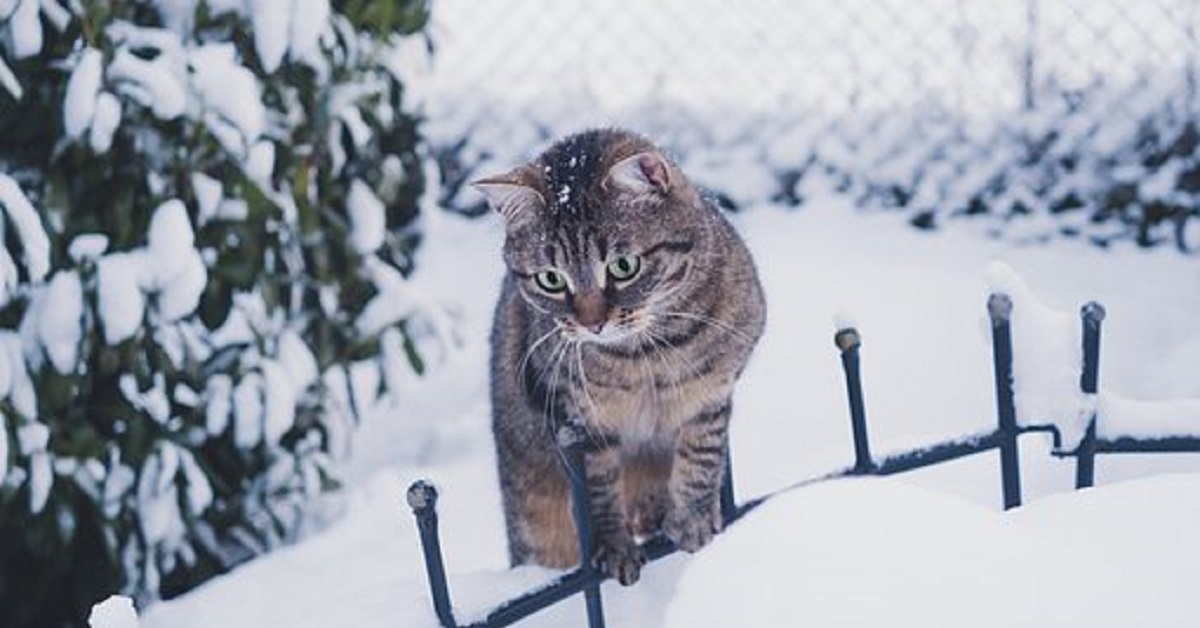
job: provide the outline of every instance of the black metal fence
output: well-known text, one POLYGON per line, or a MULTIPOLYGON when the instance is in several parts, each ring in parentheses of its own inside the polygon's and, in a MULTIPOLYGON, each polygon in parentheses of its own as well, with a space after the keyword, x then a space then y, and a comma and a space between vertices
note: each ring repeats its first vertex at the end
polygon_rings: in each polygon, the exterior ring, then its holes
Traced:
MULTIPOLYGON (((991 325, 997 424, 994 430, 880 458, 872 455, 860 367, 861 334, 854 328, 843 328, 834 335, 845 377, 854 448, 854 465, 815 480, 819 481, 851 476, 898 474, 996 450, 999 454, 1001 502, 1005 510, 1022 505, 1019 442, 1023 435, 1034 433, 1050 434, 1054 440, 1053 456, 1076 460, 1076 489, 1093 486, 1096 455, 1122 453, 1200 453, 1200 435, 1157 437, 1098 437, 1094 412, 1079 445, 1064 450, 1060 429, 1054 424, 1022 424, 1018 417, 1013 384, 1012 301, 1005 294, 992 294, 987 305, 991 325)), ((457 623, 440 547, 436 506, 438 492, 430 482, 418 481, 409 488, 407 498, 417 520, 435 614, 444 628, 497 628, 510 625, 580 592, 585 596, 588 627, 602 628, 605 624, 600 585, 607 577, 588 562, 542 586, 498 605, 481 620, 467 625, 457 623)), ((593 542, 583 463, 585 436, 578 427, 563 427, 557 435, 571 482, 572 513, 576 526, 581 556, 592 556, 593 542)), ((1079 382, 1080 391, 1086 395, 1098 394, 1101 330, 1106 310, 1094 301, 1081 308, 1082 365, 1079 382)), ((722 517, 727 526, 779 492, 798 489, 803 483, 738 504, 733 491, 731 465, 727 458, 721 496, 722 517)), ((647 540, 642 547, 649 563, 677 551, 672 542, 660 534, 647 540)))

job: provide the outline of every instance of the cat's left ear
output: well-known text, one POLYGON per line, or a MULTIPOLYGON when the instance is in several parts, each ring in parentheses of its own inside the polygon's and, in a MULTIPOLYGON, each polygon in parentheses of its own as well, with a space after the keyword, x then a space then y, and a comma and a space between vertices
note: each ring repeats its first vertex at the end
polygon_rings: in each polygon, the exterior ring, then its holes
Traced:
POLYGON ((672 172, 666 157, 655 151, 646 151, 623 159, 611 167, 603 183, 604 187, 621 190, 637 195, 649 193, 666 194, 672 185, 672 172))
POLYGON ((478 180, 471 183, 472 187, 484 195, 490 207, 502 216, 505 220, 510 222, 520 215, 544 205, 544 198, 537 190, 523 182, 519 172, 514 172, 478 180))

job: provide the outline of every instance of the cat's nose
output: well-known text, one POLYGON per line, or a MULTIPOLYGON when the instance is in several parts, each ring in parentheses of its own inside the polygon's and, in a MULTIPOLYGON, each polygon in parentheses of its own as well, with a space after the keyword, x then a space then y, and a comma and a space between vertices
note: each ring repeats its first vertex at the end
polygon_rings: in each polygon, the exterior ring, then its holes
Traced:
POLYGON ((577 297, 575 303, 575 318, 577 323, 595 334, 600 334, 607 321, 607 308, 604 302, 603 294, 598 293, 584 294, 577 297))

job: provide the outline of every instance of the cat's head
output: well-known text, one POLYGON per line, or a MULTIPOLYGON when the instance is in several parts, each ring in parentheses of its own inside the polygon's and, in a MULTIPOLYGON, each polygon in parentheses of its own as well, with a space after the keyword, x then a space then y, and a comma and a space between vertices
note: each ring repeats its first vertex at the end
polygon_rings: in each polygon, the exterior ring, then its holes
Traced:
POLYGON ((567 338, 610 344, 647 340, 656 318, 669 315, 672 305, 696 278, 697 258, 706 235, 699 194, 664 153, 644 139, 618 130, 588 131, 559 141, 530 164, 473 183, 506 222, 505 261, 528 305, 555 320, 567 338))

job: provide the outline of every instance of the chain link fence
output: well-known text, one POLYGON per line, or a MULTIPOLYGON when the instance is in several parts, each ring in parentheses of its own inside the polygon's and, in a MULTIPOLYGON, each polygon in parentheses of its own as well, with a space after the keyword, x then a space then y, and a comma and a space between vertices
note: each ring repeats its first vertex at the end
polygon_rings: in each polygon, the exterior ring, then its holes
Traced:
POLYGON ((1196 155, 1197 79, 1200 50, 1200 0, 845 0, 761 0, 751 3, 693 0, 634 2, 610 0, 494 1, 439 0, 435 7, 431 113, 434 138, 455 148, 447 188, 492 160, 510 163, 556 136, 588 125, 621 124, 646 132, 675 150, 704 181, 738 205, 768 201, 802 203, 818 181, 859 196, 863 204, 907 208, 918 226, 936 226, 947 216, 989 214, 1005 225, 1037 225, 1031 232, 1088 237, 1101 244, 1129 237, 1146 246, 1168 240, 1186 249, 1188 218, 1196 214, 1200 177, 1196 155), (1053 223, 1014 220, 1030 215, 1053 216, 1053 223))

